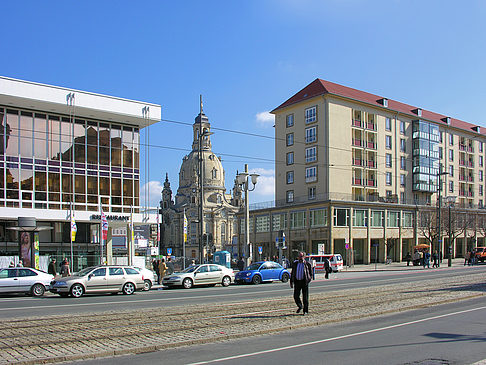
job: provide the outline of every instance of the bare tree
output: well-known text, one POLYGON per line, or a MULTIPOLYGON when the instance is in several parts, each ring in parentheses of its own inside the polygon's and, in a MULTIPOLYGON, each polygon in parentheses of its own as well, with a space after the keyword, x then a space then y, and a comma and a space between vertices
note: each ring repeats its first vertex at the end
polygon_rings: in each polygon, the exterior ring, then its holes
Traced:
POLYGON ((437 242, 438 234, 438 217, 436 209, 423 209, 419 211, 418 230, 420 235, 425 238, 428 243, 429 243, 430 247, 433 247, 434 242, 437 242))

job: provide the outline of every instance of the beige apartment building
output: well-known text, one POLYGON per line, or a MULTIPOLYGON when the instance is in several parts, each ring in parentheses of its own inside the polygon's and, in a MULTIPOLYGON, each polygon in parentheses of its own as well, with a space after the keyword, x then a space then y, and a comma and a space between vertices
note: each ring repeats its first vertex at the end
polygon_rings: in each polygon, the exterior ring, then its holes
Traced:
POLYGON ((275 116, 276 188, 275 203, 265 206, 253 206, 250 219, 250 241, 263 248, 263 257, 276 254, 276 239, 284 233, 286 238, 286 256, 293 256, 298 249, 312 252, 341 253, 349 263, 364 263, 383 262, 387 257, 399 262, 420 243, 432 242, 432 250, 439 250, 447 257, 450 249, 453 256, 463 256, 467 251, 484 243, 484 190, 486 129, 451 117, 323 80, 316 79, 272 111, 275 116), (442 187, 439 195, 439 179, 442 187))

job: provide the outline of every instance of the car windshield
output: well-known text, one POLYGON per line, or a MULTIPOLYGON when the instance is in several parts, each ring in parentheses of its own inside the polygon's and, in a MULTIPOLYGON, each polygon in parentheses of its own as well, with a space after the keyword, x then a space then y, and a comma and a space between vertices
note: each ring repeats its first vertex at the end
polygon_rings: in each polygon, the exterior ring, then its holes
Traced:
POLYGON ((184 273, 191 273, 195 271, 199 266, 200 265, 193 265, 187 268, 182 271, 184 273))
POLYGON ((258 270, 261 265, 261 263, 253 263, 247 267, 246 270, 258 270))

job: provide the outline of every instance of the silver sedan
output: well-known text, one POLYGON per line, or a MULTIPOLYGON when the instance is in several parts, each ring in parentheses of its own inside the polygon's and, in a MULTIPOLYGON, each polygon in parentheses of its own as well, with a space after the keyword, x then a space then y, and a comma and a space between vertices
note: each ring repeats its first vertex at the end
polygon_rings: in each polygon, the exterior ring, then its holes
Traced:
POLYGON ((17 267, 13 268, 8 268, 0 269, 0 293, 27 293, 37 297, 43 295, 47 288, 49 288, 49 284, 54 277, 54 276, 36 269, 24 267, 17 267))
POLYGON ((223 286, 227 286, 234 282, 235 275, 233 270, 217 264, 202 264, 200 265, 193 265, 189 267, 181 272, 174 273, 163 278, 162 283, 165 286, 170 287, 181 286, 184 288, 188 289, 196 285, 209 285, 213 286, 220 283, 223 286))

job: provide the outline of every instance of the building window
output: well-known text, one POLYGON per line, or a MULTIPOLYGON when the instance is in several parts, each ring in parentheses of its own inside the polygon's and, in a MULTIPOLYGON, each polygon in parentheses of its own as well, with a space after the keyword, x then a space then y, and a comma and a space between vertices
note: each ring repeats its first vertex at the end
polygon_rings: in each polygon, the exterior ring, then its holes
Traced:
POLYGON ((403 135, 405 135, 405 123, 404 121, 400 121, 400 133, 403 135))
POLYGON ((286 174, 286 178, 287 184, 291 184, 294 183, 294 171, 288 171, 286 174))
POLYGON ((391 172, 387 172, 386 175, 386 184, 387 186, 391 186, 392 184, 392 176, 391 172))
POLYGON ((482 167, 483 167, 483 156, 479 156, 479 166, 482 167))
POLYGON ((349 209, 335 208, 334 211, 333 221, 333 225, 337 227, 345 227, 349 226, 349 209))
POLYGON ((317 180, 317 166, 313 166, 313 167, 306 168, 305 176, 306 182, 312 182, 317 180))
POLYGON ((449 165, 449 176, 452 177, 454 176, 454 167, 453 165, 449 165))
POLYGON ((294 114, 291 114, 286 116, 286 126, 288 127, 292 127, 294 124, 294 114))
POLYGON ((386 156, 386 166, 387 168, 391 168, 392 166, 392 155, 387 153, 386 156))
POLYGON ((401 204, 406 204, 406 197, 405 192, 400 192, 400 200, 401 204))
POLYGON ((453 134, 449 134, 449 145, 452 146, 454 142, 454 138, 453 134))
POLYGON ((453 152, 455 152, 451 149, 450 151, 449 149, 449 161, 453 161, 454 159, 453 152))
POLYGON ((279 213, 277 214, 272 214, 272 231, 277 231, 287 229, 287 214, 285 213, 279 213))
POLYGON ((483 196, 483 185, 479 185, 479 195, 482 196, 483 196))
POLYGON ((454 192, 454 188, 453 183, 451 180, 449 183, 449 192, 453 193, 454 192))
POLYGON ((483 180, 483 170, 479 170, 479 181, 482 182, 483 180))
POLYGON ((316 197, 316 187, 312 187, 308 188, 308 200, 314 200, 316 197))
POLYGON ((385 136, 386 141, 385 145, 387 149, 391 149, 392 147, 392 137, 388 135, 385 136))
POLYGON ((405 187, 406 185, 406 176, 403 174, 401 174, 400 177, 400 183, 402 187, 405 187))
POLYGON ((309 143, 316 142, 317 138, 316 131, 316 127, 312 127, 310 128, 306 128, 305 131, 305 143, 309 143))
POLYGON ((388 211, 387 214, 387 227, 393 227, 391 228, 399 227, 399 219, 400 213, 395 211, 388 211))
POLYGON ((262 232, 269 232, 270 230, 270 217, 267 215, 263 215, 265 216, 257 216, 256 219, 256 231, 257 233, 262 232))
POLYGON ((353 212, 353 226, 356 227, 366 227, 367 225, 367 210, 361 210, 355 209, 353 212))
POLYGON ((400 166, 401 170, 406 170, 406 160, 405 156, 401 156, 400 159, 400 166))
POLYGON ((292 203, 294 200, 294 191, 292 190, 290 190, 286 192, 286 199, 287 203, 292 203))
POLYGON ((301 211, 299 212, 290 212, 290 229, 302 229, 306 228, 306 213, 305 211, 301 211))
POLYGON ((290 134, 287 134, 286 138, 286 142, 287 146, 292 146, 294 143, 294 137, 293 133, 288 133, 290 134))
POLYGON ((314 107, 308 108, 305 111, 305 122, 306 124, 311 123, 316 121, 317 114, 316 116, 317 107, 315 105, 314 107))
POLYGON ((291 152, 287 153, 286 158, 287 156, 286 162, 287 160, 287 165, 291 165, 294 164, 294 152, 291 152))
POLYGON ((305 157, 306 163, 316 161, 317 157, 317 147, 313 146, 315 147, 306 148, 305 153, 305 157))
POLYGON ((384 225, 384 211, 372 211, 371 214, 371 227, 383 227, 384 225))
POLYGON ((479 152, 482 153, 483 151, 483 142, 479 142, 479 152))
POLYGON ((400 151, 402 152, 406 152, 406 141, 403 139, 401 139, 400 142, 400 151))
POLYGON ((443 148, 441 147, 439 147, 439 159, 443 159, 443 148))
POLYGON ((411 212, 402 212, 402 227, 407 228, 412 228, 413 226, 413 213, 411 212))
POLYGON ((315 210, 310 210, 310 227, 324 227, 328 225, 327 209, 313 209, 315 210))
POLYGON ((392 128, 391 123, 391 119, 387 117, 385 119, 385 127, 386 131, 391 131, 392 128))

